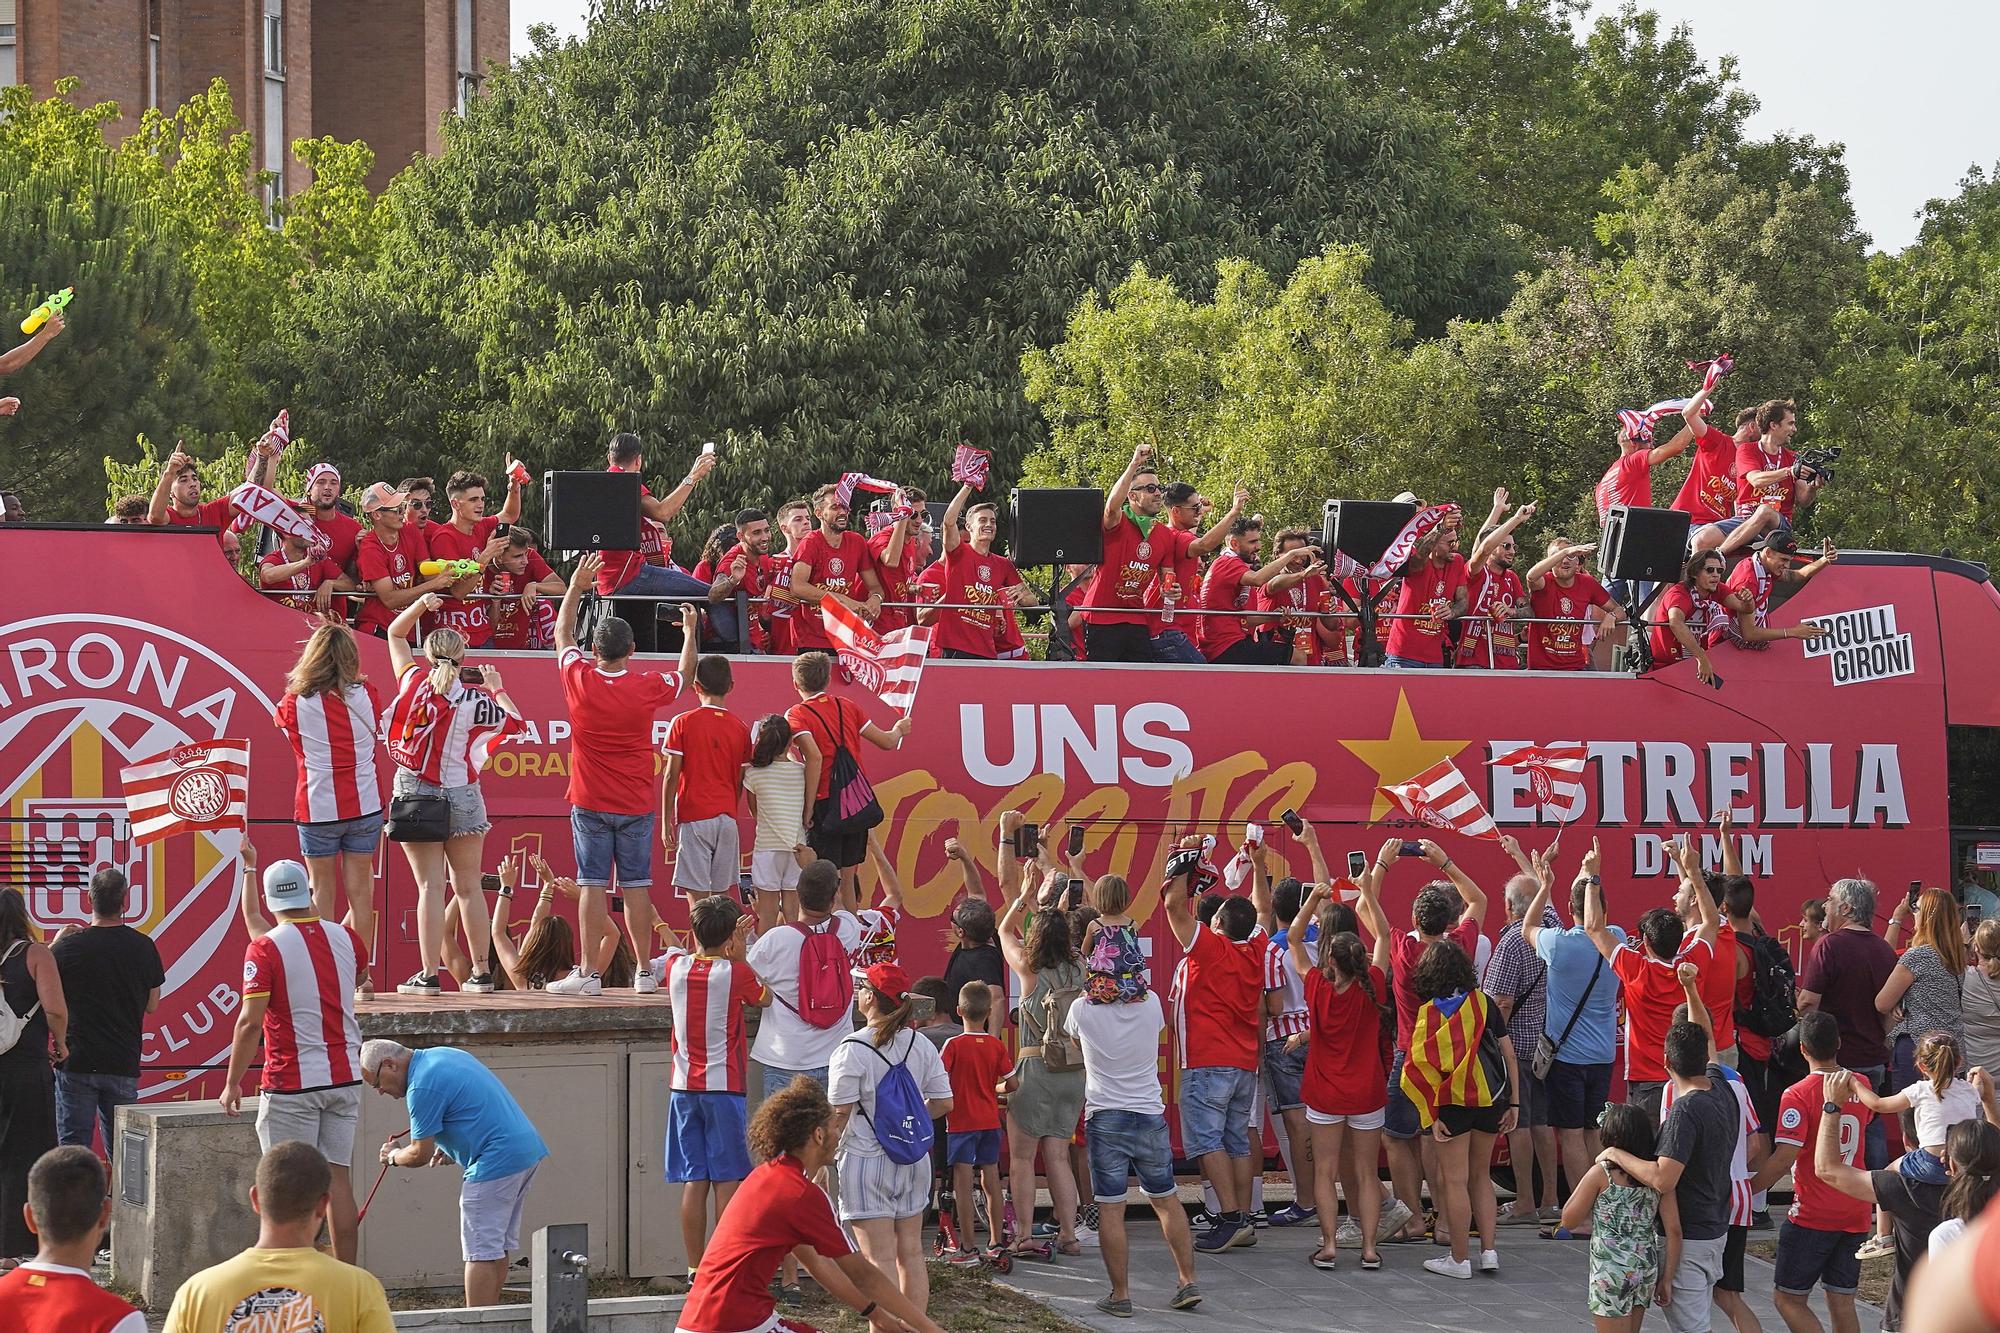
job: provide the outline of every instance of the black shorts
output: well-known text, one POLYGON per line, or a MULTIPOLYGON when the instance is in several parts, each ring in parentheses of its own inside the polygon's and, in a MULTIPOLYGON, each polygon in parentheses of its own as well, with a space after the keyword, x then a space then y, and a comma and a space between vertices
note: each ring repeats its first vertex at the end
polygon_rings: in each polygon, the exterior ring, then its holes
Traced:
POLYGON ((861 865, 867 857, 867 831, 853 832, 827 833, 821 830, 816 819, 814 826, 808 830, 807 844, 817 857, 830 861, 843 870, 861 865))
POLYGON ((1244 638, 1233 644, 1213 660, 1214 664, 1247 665, 1283 665, 1289 661, 1290 653, 1289 645, 1253 638, 1244 638))
POLYGON ((1612 1063, 1576 1064, 1555 1061, 1544 1081, 1546 1123, 1557 1129, 1594 1129, 1608 1100, 1612 1068, 1612 1063))
POLYGON ((1091 620, 1085 624, 1085 646, 1088 660, 1094 662, 1152 663, 1154 659, 1151 637, 1146 625, 1125 623, 1101 624, 1091 620))
POLYGON ((1437 1108, 1436 1117, 1443 1124, 1448 1134, 1455 1137, 1470 1132, 1476 1132, 1497 1135, 1505 1115, 1509 1108, 1505 1103, 1489 1106, 1477 1107, 1442 1105, 1437 1108))
POLYGON ((1836 1232, 1804 1228, 1788 1220, 1781 1223, 1775 1261, 1774 1287, 1779 1291, 1795 1295, 1808 1295, 1815 1285, 1823 1285, 1829 1293, 1852 1294, 1857 1290, 1861 1267, 1856 1252, 1866 1232, 1836 1232))
POLYGON ((1721 1274, 1715 1288, 1740 1294, 1746 1290, 1744 1261, 1749 1227, 1745 1225, 1731 1225, 1728 1229, 1721 1274))

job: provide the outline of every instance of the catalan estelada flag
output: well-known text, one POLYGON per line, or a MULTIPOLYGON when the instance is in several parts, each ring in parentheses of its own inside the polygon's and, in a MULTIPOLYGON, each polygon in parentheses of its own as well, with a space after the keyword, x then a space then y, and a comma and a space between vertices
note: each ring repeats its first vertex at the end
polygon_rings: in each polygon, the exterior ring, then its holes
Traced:
POLYGON ((1431 1128, 1438 1105, 1490 1106, 1507 1094, 1504 1065, 1491 1070, 1479 1056, 1491 1002, 1482 992, 1474 991, 1427 1002, 1418 1010, 1410 1046, 1401 1075, 1401 1087, 1417 1108, 1423 1129, 1431 1128))

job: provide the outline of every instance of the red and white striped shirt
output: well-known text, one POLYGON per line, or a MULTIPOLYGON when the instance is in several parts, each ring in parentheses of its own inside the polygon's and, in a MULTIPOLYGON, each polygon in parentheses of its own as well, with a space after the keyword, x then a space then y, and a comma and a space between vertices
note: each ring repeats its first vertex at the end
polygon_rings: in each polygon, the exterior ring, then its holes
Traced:
POLYGON ((762 982, 747 965, 728 960, 702 957, 674 948, 668 952, 667 992, 673 1015, 673 1065, 669 1087, 675 1091, 744 1093, 746 1058, 743 1006, 760 1002, 766 993, 762 982))
POLYGON ((1266 1041, 1283 1039, 1307 1032, 1310 1025, 1304 994, 1303 980, 1291 965, 1286 947, 1272 939, 1267 941, 1263 984, 1265 992, 1278 991, 1283 995, 1281 1012, 1266 1019, 1263 1036, 1266 1041))
POLYGON ((310 918, 280 923, 247 947, 244 966, 243 995, 270 997, 262 1024, 265 1058, 261 1087, 266 1092, 302 1092, 350 1085, 360 1080, 360 1033, 352 1002, 359 969, 367 963, 366 947, 356 932, 346 926, 310 918))
POLYGON ((272 716, 275 724, 285 732, 297 759, 298 775, 294 819, 300 823, 324 823, 351 819, 378 812, 382 806, 376 763, 376 719, 380 712, 379 700, 367 682, 355 682, 337 696, 330 691, 308 696, 286 694, 272 716))
MULTIPOLYGON (((1731 1162, 1731 1196, 1727 1224, 1732 1227, 1751 1225, 1753 1196, 1748 1184, 1753 1176, 1747 1162, 1747 1147, 1750 1137, 1759 1132, 1760 1127, 1746 1084, 1731 1069, 1723 1080, 1738 1100, 1741 1121, 1731 1162)), ((1674 1085, 1670 1079, 1663 1090, 1661 1114, 1662 1122, 1674 1103, 1676 1094, 1674 1085)))
POLYGON ((525 730, 522 722, 483 690, 454 681, 448 694, 440 695, 428 681, 430 668, 423 662, 412 662, 400 676, 398 691, 384 719, 384 732, 392 761, 438 787, 453 788, 474 784, 493 746, 525 730))

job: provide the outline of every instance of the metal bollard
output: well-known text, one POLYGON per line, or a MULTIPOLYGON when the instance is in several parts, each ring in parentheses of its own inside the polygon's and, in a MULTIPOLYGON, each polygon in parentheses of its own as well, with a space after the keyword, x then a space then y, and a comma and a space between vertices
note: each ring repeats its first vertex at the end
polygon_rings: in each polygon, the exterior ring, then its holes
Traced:
POLYGON ((588 1228, 586 1224, 559 1224, 538 1229, 531 1238, 531 1333, 586 1333, 588 1322, 588 1228))

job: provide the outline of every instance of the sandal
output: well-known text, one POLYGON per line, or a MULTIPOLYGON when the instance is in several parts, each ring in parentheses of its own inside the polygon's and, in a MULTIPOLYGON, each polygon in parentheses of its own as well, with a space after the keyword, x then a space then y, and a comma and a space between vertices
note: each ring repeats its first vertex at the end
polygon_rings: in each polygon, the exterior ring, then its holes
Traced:
POLYGON ((1068 1257, 1080 1257, 1083 1253, 1083 1248, 1080 1241, 1072 1240, 1055 1246, 1055 1253, 1068 1257))
POLYGON ((1337 1253, 1331 1249, 1323 1249, 1310 1256, 1310 1263, 1316 1269, 1324 1271, 1333 1271, 1337 1269, 1337 1253))
POLYGON ((1382 1267, 1382 1260, 1379 1253, 1372 1256, 1364 1252, 1359 1264, 1363 1271, 1379 1271, 1382 1267))
POLYGON ((1538 1233, 1541 1239, 1563 1241, 1588 1241, 1592 1234, 1588 1231, 1574 1232, 1558 1224, 1542 1226, 1538 1233))

